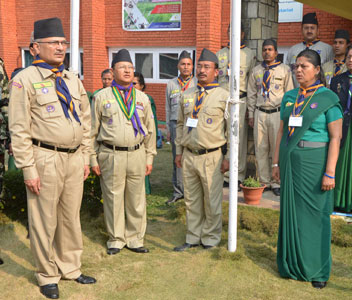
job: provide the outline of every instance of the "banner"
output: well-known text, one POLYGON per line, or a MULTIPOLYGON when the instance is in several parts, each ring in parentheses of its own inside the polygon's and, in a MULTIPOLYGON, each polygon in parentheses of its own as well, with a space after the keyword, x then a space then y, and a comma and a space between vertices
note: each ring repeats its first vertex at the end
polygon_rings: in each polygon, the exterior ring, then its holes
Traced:
POLYGON ((122 17, 123 29, 129 31, 151 31, 174 30, 181 30, 181 16, 182 0, 177 1, 173 0, 122 0, 123 18, 122 17))

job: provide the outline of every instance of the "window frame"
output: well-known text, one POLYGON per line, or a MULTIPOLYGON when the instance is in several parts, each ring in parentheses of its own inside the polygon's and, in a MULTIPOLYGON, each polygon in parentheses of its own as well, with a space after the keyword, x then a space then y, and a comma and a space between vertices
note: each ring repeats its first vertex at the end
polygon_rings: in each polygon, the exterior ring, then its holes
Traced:
MULTIPOLYGON (((181 48, 177 47, 171 48, 164 48, 144 47, 142 48, 137 47, 133 48, 126 48, 130 53, 133 64, 135 66, 135 54, 153 54, 153 78, 145 78, 145 83, 153 83, 157 84, 158 83, 167 84, 170 79, 160 79, 160 75, 159 71, 160 67, 160 54, 167 53, 180 55, 181 52, 185 50, 189 52, 191 55, 192 60, 194 60, 193 56, 194 56, 196 52, 196 48, 190 47, 185 47, 181 48)), ((108 53, 109 51, 109 65, 111 66, 112 61, 113 53, 116 53, 123 48, 110 47, 108 53)))

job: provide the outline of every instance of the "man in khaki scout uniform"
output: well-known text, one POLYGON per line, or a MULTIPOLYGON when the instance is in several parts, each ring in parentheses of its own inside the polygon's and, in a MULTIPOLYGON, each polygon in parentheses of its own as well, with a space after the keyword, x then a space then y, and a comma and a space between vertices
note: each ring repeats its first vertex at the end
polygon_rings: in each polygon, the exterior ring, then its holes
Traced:
MULTIPOLYGON (((331 61, 334 57, 333 50, 331 46, 323 42, 318 39, 318 22, 317 17, 315 12, 309 13, 303 16, 302 25, 302 33, 304 41, 293 46, 289 49, 286 60, 286 64, 290 66, 292 71, 295 64, 297 55, 303 50, 308 49, 315 50, 320 56, 322 65, 326 62, 331 61)), ((292 74, 295 87, 299 87, 295 77, 292 72, 292 74)))
POLYGON ((224 119, 224 113, 229 94, 226 90, 220 87, 216 79, 218 72, 218 59, 216 55, 207 49, 203 49, 197 65, 197 76, 198 82, 197 87, 191 88, 184 92, 181 97, 178 116, 176 142, 176 165, 183 168, 184 190, 184 197, 186 206, 187 228, 186 243, 173 249, 176 251, 183 251, 201 244, 206 250, 220 244, 222 227, 222 197, 223 173, 229 169, 229 150, 224 158, 221 148, 229 139, 227 132, 230 123, 224 119))
POLYGON ((90 141, 90 109, 86 93, 80 80, 73 74, 65 70, 63 63, 67 45, 60 18, 51 18, 34 22, 34 47, 38 55, 32 65, 19 73, 11 83, 9 110, 9 125, 12 141, 12 146, 17 168, 22 168, 27 192, 30 239, 31 247, 37 268, 36 275, 42 294, 48 298, 55 299, 59 298, 58 282, 61 278, 74 280, 82 284, 95 283, 95 279, 81 273, 82 238, 79 212, 82 198, 83 184, 89 173, 90 141))
POLYGON ((322 66, 327 87, 330 87, 330 83, 332 78, 347 71, 347 68, 345 62, 345 57, 347 48, 350 42, 350 36, 348 31, 340 29, 335 31, 335 36, 333 46, 333 50, 335 55, 334 59, 327 62, 322 66))
POLYGON ((289 90, 293 89, 293 83, 290 68, 286 65, 276 60, 278 54, 276 41, 270 39, 263 41, 262 49, 263 63, 253 68, 248 81, 248 123, 253 128, 255 147, 255 152, 260 182, 266 184, 267 191, 271 188, 276 197, 280 195, 280 187, 279 182, 272 180, 271 171, 271 160, 274 154, 277 134, 280 123, 280 107, 283 96, 289 90))
POLYGON ((151 174, 153 158, 156 154, 156 131, 150 102, 147 95, 133 87, 134 69, 130 55, 126 49, 122 49, 117 53, 112 62, 114 77, 111 87, 107 87, 96 94, 92 114, 92 142, 95 150, 91 159, 92 171, 99 176, 103 195, 104 213, 107 230, 109 237, 107 244, 107 254, 112 255, 117 254, 125 246, 132 251, 139 253, 146 253, 150 251, 143 246, 146 227, 146 213, 145 176, 151 174))
MULTIPOLYGON (((254 52, 243 43, 244 35, 243 25, 241 23, 241 36, 240 65, 240 100, 245 102, 240 104, 239 113, 239 148, 238 171, 238 179, 239 181, 238 186, 245 179, 247 166, 247 137, 248 125, 246 121, 247 97, 247 84, 249 75, 256 62, 256 58, 254 52)), ((229 47, 225 47, 216 53, 219 60, 219 72, 218 79, 220 86, 229 91, 230 53, 229 47)), ((228 172, 226 172, 224 186, 228 186, 229 178, 228 172)), ((230 25, 228 28, 228 34, 230 34, 230 25)))
POLYGON ((193 62, 191 56, 187 51, 183 51, 179 56, 178 69, 181 74, 168 82, 166 90, 166 119, 167 135, 172 145, 173 165, 173 174, 172 178, 173 188, 173 195, 167 202, 167 204, 171 204, 184 197, 183 192, 183 188, 182 169, 176 167, 175 163, 176 151, 175 141, 176 135, 176 127, 179 104, 181 94, 189 88, 195 87, 197 84, 197 80, 192 76, 193 66, 193 62))

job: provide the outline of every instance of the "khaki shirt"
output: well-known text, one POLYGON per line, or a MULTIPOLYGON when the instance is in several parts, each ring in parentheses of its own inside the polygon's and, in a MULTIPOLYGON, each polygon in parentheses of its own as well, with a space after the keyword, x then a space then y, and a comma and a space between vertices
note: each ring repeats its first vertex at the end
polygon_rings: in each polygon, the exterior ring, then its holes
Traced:
POLYGON ((229 139, 230 135, 226 133, 230 126, 230 117, 226 121, 224 118, 225 106, 230 93, 223 88, 219 87, 206 91, 203 101, 203 104, 198 114, 198 122, 197 127, 188 132, 187 119, 191 117, 192 111, 198 97, 199 93, 197 88, 191 88, 184 92, 180 100, 178 118, 176 130, 176 138, 175 142, 176 146, 176 155, 182 155, 184 146, 193 150, 210 149, 222 146, 227 142, 228 151, 225 158, 229 159, 229 139))
MULTIPOLYGON (((329 45, 321 41, 320 41, 310 47, 309 48, 309 49, 314 50, 320 55, 321 59, 321 65, 325 64, 324 63, 334 59, 334 57, 333 48, 329 45)), ((291 47, 288 52, 286 60, 286 64, 290 66, 292 71, 293 69, 293 65, 295 64, 297 55, 302 51, 306 49, 306 45, 301 42, 291 47)), ((294 86, 299 88, 299 85, 294 75, 293 73, 294 86)))
POLYGON ((23 169, 24 180, 37 178, 38 174, 34 160, 32 140, 33 139, 52 145, 65 148, 74 148, 80 146, 85 161, 85 165, 89 165, 89 159, 91 150, 90 145, 90 107, 86 92, 80 80, 73 74, 65 70, 63 72, 63 78, 70 92, 77 113, 81 122, 81 125, 76 121, 69 110, 70 119, 66 118, 59 99, 56 92, 56 74, 49 70, 40 67, 30 66, 16 75, 14 79, 10 83, 9 120, 9 125, 12 141, 12 147, 17 167, 23 169))
MULTIPOLYGON (((254 52, 249 47, 245 47, 240 50, 240 92, 247 92, 247 83, 249 75, 256 62, 256 58, 254 52)), ((225 47, 220 50, 216 54, 219 60, 219 70, 218 81, 221 87, 222 87, 229 91, 229 67, 230 53, 229 48, 225 47)))
POLYGON ((114 95, 111 87, 107 87, 98 92, 95 96, 95 101, 93 101, 92 114, 92 129, 91 133, 92 145, 94 150, 91 159, 91 166, 98 166, 97 155, 99 152, 100 143, 103 141, 111 145, 122 147, 131 147, 143 142, 145 147, 146 155, 146 161, 147 165, 152 165, 153 161, 153 156, 156 155, 156 132, 153 114, 148 96, 139 90, 136 90, 136 109, 142 125, 143 130, 146 135, 145 137, 139 132, 135 137, 132 121, 127 119, 119 105, 114 95))
POLYGON ((269 70, 271 75, 270 86, 269 98, 265 99, 263 95, 262 86, 263 78, 265 70, 262 64, 255 67, 250 75, 248 82, 247 100, 248 108, 248 117, 253 119, 254 115, 254 110, 258 107, 265 109, 271 109, 275 108, 280 107, 282 99, 285 93, 290 90, 294 88, 293 83, 292 77, 290 69, 287 65, 281 63, 281 64, 274 68, 269 70))
MULTIPOLYGON (((331 80, 334 76, 335 68, 334 60, 331 60, 327 62, 322 66, 327 87, 328 87, 329 89, 331 80)), ((339 74, 341 74, 347 71, 348 70, 346 64, 343 64, 340 69, 341 70, 339 74)))
MULTIPOLYGON (((166 89, 166 102, 165 106, 166 112, 166 124, 168 132, 169 130, 169 125, 170 121, 177 121, 178 107, 179 102, 181 97, 181 92, 182 94, 181 88, 178 82, 178 77, 175 77, 168 82, 166 89)), ((188 88, 189 88, 197 86, 197 80, 194 76, 188 86, 188 88)))

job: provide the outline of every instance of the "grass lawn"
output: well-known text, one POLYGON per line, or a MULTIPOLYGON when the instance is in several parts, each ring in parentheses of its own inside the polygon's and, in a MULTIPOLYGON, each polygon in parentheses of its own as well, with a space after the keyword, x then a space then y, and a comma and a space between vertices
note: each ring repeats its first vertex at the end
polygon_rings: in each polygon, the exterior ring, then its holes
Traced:
MULTIPOLYGON (((228 204, 224 203, 223 239, 219 247, 208 251, 196 248, 184 253, 172 252, 173 247, 184 243, 185 233, 185 225, 184 204, 179 201, 176 205, 169 207, 164 204, 171 195, 171 148, 167 144, 163 149, 158 151, 151 179, 153 195, 148 196, 148 224, 145 244, 151 251, 147 254, 136 254, 125 249, 115 256, 107 256, 106 251, 107 236, 102 215, 92 218, 89 212, 83 211, 81 215, 84 244, 82 260, 82 271, 97 278, 97 285, 83 286, 71 281, 60 281, 60 299, 213 299, 341 299, 352 299, 352 225, 347 225, 337 222, 334 226, 334 242, 332 246, 333 266, 331 277, 327 287, 322 290, 314 290, 309 283, 279 278, 276 264, 276 244, 279 213, 276 211, 251 207, 239 207, 239 224, 237 252, 233 253, 227 252, 227 236, 228 204), (346 244, 350 247, 337 246, 346 244)), ((10 220, 5 216, 0 216, 0 256, 6 263, 0 266, 0 299, 45 299, 39 292, 34 275, 34 267, 25 227, 19 222, 10 220)))

